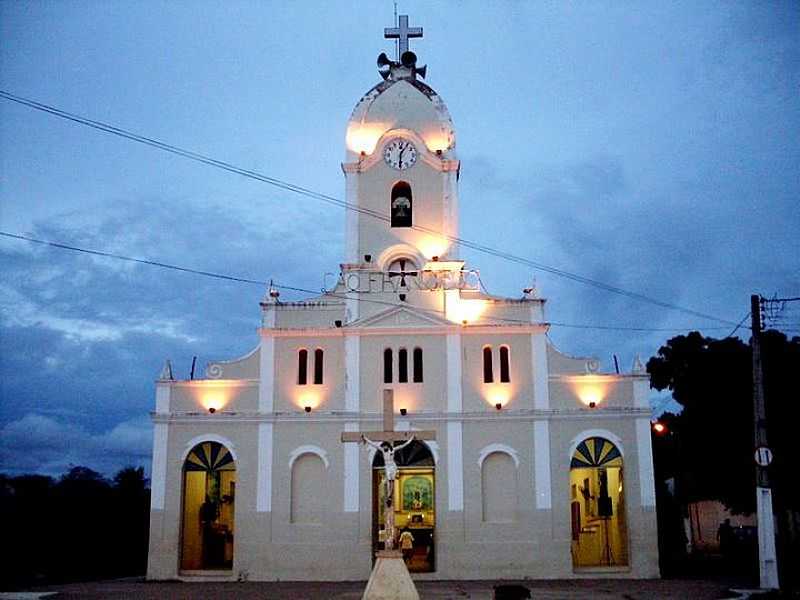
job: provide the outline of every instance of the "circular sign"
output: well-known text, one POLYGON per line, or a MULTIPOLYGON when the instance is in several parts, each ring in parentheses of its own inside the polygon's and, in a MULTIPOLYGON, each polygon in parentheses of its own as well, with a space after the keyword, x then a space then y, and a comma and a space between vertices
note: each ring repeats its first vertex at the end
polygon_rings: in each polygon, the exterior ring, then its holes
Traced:
POLYGON ((755 451, 754 455, 755 461, 758 466, 765 467, 771 464, 773 457, 773 452, 768 447, 764 446, 759 446, 755 451))

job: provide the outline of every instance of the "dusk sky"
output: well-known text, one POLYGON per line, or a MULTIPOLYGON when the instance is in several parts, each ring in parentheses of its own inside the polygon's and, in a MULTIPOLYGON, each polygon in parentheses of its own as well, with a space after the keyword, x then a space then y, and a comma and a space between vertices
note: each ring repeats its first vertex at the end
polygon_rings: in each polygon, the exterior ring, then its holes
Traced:
MULTIPOLYGON (((429 71, 425 81, 445 99, 457 130, 462 238, 717 318, 708 319, 606 291, 475 251, 461 253, 492 293, 516 297, 534 280, 547 305, 551 341, 566 354, 599 357, 603 370, 613 370, 613 353, 627 372, 638 353, 645 362, 669 337, 695 329, 713 337, 726 337, 749 311, 749 294, 800 296, 800 4, 796 2, 400 2, 397 9, 425 34, 410 44, 429 71)), ((380 80, 374 61, 380 52, 394 52, 382 29, 394 19, 392 2, 0 2, 0 89, 342 199, 345 126, 360 96, 380 80)), ((84 465, 108 474, 127 464, 149 466, 156 378, 166 358, 184 379, 196 354, 200 374, 209 360, 235 358, 256 346, 263 288, 0 238, 0 472, 60 474, 71 465, 84 465)), ((236 276, 319 290, 344 258, 344 210, 0 99, 0 230, 10 233, 236 276)))

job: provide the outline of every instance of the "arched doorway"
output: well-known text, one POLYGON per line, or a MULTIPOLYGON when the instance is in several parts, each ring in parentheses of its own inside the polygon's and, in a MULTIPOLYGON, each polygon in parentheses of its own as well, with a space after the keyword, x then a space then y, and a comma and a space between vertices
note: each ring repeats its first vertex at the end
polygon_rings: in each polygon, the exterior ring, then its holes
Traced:
POLYGON ((571 459, 570 472, 570 500, 572 535, 572 558, 574 567, 628 566, 628 547, 624 492, 623 459, 621 452, 613 443, 603 437, 589 437, 578 444, 571 459))
POLYGON ((208 570, 231 569, 233 561, 234 513, 236 474, 235 462, 229 450, 219 442, 207 441, 195 446, 188 455, 183 466, 182 546, 181 551, 181 570, 208 570))
MULTIPOLYGON (((416 440, 395 453, 395 458, 398 468, 392 505, 395 512, 395 523, 400 535, 409 534, 412 548, 403 552, 409 572, 431 572, 435 570, 435 527, 436 523, 435 502, 435 462, 430 449, 425 443, 416 440)), ((373 500, 373 550, 383 549, 382 531, 384 526, 384 514, 383 455, 377 451, 373 460, 372 494, 373 500)))

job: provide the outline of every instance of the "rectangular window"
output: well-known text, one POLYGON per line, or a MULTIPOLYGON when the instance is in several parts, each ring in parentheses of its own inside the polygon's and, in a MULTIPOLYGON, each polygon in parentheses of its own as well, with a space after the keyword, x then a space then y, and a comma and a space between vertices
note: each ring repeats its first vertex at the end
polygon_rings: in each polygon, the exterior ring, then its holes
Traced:
POLYGON ((483 349, 483 375, 485 383, 493 383, 493 374, 492 353, 492 348, 488 346, 483 349))
POLYGON ((407 349, 401 348, 398 352, 398 381, 401 383, 408 383, 408 370, 407 349))
POLYGON ((392 360, 393 356, 392 350, 388 348, 384 350, 384 383, 392 383, 393 377, 392 360))
POLYGON ((504 383, 510 382, 510 363, 509 348, 506 346, 500 346, 500 381, 504 383))
POLYGON ((298 372, 297 381, 298 385, 307 385, 307 374, 308 352, 305 348, 298 351, 298 372))
POLYGON ((423 382, 423 352, 421 348, 415 348, 413 352, 413 380, 415 383, 419 383, 423 382))
POLYGON ((323 384, 323 357, 324 355, 323 350, 319 348, 315 350, 314 375, 314 384, 323 384))

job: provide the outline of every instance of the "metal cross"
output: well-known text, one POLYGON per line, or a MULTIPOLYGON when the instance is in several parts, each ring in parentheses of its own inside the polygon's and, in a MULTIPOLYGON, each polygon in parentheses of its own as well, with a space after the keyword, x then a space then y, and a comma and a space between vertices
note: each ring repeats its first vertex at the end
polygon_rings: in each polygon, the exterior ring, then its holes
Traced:
POLYGON ((408 51, 408 40, 411 38, 421 38, 423 35, 423 29, 419 27, 408 28, 408 15, 399 15, 398 27, 389 28, 385 28, 384 37, 388 39, 398 39, 398 53, 397 60, 401 58, 404 52, 408 51))

